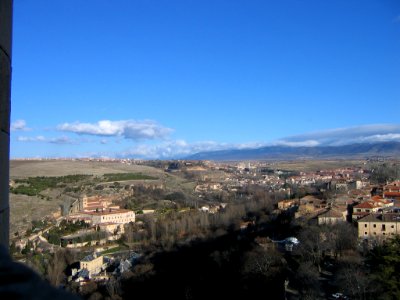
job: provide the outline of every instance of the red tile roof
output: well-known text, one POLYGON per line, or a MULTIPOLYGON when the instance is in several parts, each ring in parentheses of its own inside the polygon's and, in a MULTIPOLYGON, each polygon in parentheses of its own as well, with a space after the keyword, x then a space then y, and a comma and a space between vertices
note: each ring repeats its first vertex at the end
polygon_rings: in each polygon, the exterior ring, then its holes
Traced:
POLYGON ((353 207, 356 208, 365 208, 369 209, 367 208, 371 209, 377 207, 372 203, 368 202, 364 202, 360 204, 359 204, 353 207))

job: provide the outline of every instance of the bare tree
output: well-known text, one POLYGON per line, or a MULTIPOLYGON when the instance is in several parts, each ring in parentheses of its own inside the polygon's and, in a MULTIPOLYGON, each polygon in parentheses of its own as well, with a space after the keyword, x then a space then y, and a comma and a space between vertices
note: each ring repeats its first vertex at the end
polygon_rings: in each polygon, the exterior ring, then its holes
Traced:
POLYGON ((245 258, 244 263, 243 271, 245 275, 252 275, 261 276, 265 278, 275 277, 277 273, 282 267, 282 255, 274 249, 265 250, 261 248, 258 248, 248 253, 247 253, 245 258))
POLYGON ((57 286, 59 286, 63 280, 65 276, 64 271, 66 266, 65 255, 65 251, 60 249, 54 253, 54 255, 48 265, 47 272, 48 279, 52 285, 57 286))
POLYGON ((329 240, 327 233, 326 228, 317 226, 311 226, 306 228, 300 233, 299 238, 301 244, 298 251, 301 256, 303 261, 310 261, 317 267, 319 272, 321 271, 321 264, 324 252, 329 248, 328 244, 329 240))
POLYGON ((374 286, 371 280, 363 269, 362 265, 354 263, 350 263, 343 266, 339 270, 336 279, 336 284, 341 287, 346 294, 351 296, 352 299, 356 299, 363 300, 367 298, 370 288, 374 286))

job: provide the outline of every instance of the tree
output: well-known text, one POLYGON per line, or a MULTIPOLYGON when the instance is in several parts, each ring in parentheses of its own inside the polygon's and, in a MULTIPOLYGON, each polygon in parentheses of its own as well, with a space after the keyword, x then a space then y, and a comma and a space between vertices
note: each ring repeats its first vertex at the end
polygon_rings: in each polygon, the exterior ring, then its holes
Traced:
POLYGON ((321 271, 321 264, 324 252, 329 248, 328 245, 329 240, 327 234, 328 231, 324 227, 314 226, 309 226, 302 230, 299 235, 300 245, 298 251, 301 256, 303 261, 311 261, 318 269, 318 271, 321 271))
POLYGON ((340 224, 335 224, 332 228, 330 236, 333 243, 333 247, 336 256, 342 256, 343 251, 355 249, 357 244, 357 231, 355 227, 351 224, 347 223, 338 223, 340 224))
POLYGON ((313 291, 319 290, 319 272, 316 266, 310 261, 304 261, 299 264, 298 268, 295 273, 296 282, 298 283, 302 291, 306 294, 310 292, 310 290, 315 290, 313 291))
POLYGON ((65 251, 60 249, 61 250, 59 250, 55 252, 53 257, 49 263, 47 269, 48 279, 52 285, 57 286, 59 286, 65 277, 64 272, 66 266, 65 255, 65 251))
MULTIPOLYGON (((258 247, 244 254, 243 271, 242 279, 244 288, 246 289, 246 293, 249 299, 261 295, 265 292, 265 287, 271 286, 275 287, 270 291, 268 296, 272 299, 282 299, 284 292, 284 272, 286 263, 281 254, 274 249, 270 249, 266 250, 260 247, 258 247)), ((233 258, 229 257, 228 261, 233 258)))
POLYGON ((400 169, 399 165, 395 164, 391 164, 387 163, 379 164, 375 163, 377 164, 373 164, 370 166, 371 178, 371 182, 378 184, 385 184, 389 181, 392 181, 396 179, 400 178, 400 169))
POLYGON ((372 282, 361 263, 353 262, 349 262, 342 265, 337 272, 335 280, 336 283, 346 295, 350 295, 352 299, 357 299, 362 300, 367 299, 370 289, 376 285, 372 282))
POLYGON ((111 278, 106 284, 106 289, 111 299, 120 299, 122 298, 118 295, 121 293, 121 289, 120 282, 114 278, 111 278))
POLYGON ((266 279, 271 279, 276 276, 280 272, 282 271, 282 255, 274 249, 270 249, 266 250, 262 248, 257 248, 252 251, 248 252, 245 257, 244 264, 244 274, 254 276, 260 276, 266 279))
POLYGON ((370 252, 367 258, 367 263, 370 267, 371 277, 377 285, 377 293, 380 299, 400 299, 400 284, 399 286, 400 278, 400 237, 396 236, 395 238, 373 248, 370 252))

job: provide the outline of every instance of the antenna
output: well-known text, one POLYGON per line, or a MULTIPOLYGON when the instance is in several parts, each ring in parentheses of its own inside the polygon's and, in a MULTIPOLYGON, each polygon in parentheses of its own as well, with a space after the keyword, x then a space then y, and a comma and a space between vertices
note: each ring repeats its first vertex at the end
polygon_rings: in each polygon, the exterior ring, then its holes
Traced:
POLYGON ((12 39, 12 16, 13 0, 1 0, 0 3, 0 175, 0 245, 4 245, 7 250, 9 247, 9 155, 10 133, 11 82, 11 61, 12 39))

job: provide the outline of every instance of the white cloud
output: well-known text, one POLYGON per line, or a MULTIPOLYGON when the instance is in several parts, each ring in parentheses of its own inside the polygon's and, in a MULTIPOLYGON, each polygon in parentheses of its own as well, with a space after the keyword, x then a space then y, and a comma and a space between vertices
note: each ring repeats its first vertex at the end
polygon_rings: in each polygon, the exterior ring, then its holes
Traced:
POLYGON ((10 127, 11 131, 28 131, 31 129, 26 126, 26 121, 21 119, 20 119, 13 122, 12 122, 10 127))
POLYGON ((82 123, 78 122, 72 123, 66 123, 62 124, 57 127, 58 130, 81 134, 101 136, 113 136, 122 137, 126 139, 138 140, 149 139, 159 139, 165 138, 174 130, 162 126, 151 120, 140 121, 130 120, 113 121, 107 120, 102 120, 96 123, 82 123))
POLYGON ((119 154, 122 157, 130 157, 150 159, 157 159, 180 158, 201 152, 235 149, 242 149, 257 148, 265 146, 309 147, 342 145, 354 143, 380 142, 385 141, 400 141, 400 125, 386 124, 376 124, 374 125, 368 125, 345 128, 340 128, 303 134, 289 137, 269 143, 244 143, 240 144, 226 143, 220 143, 213 141, 206 141, 189 143, 184 140, 167 141, 163 143, 154 145, 143 144, 139 145, 119 154))
POLYGON ((70 138, 65 136, 53 138, 47 138, 43 136, 28 137, 24 136, 19 136, 17 139, 17 141, 22 142, 38 142, 47 143, 64 145, 69 144, 76 144, 79 143, 75 140, 70 139, 70 138))
POLYGON ((22 136, 20 136, 16 139, 20 142, 45 142, 46 140, 47 139, 43 136, 29 137, 22 136))
POLYGON ((392 124, 383 124, 367 125, 344 128, 339 128, 322 131, 318 131, 284 138, 274 141, 266 143, 223 143, 212 141, 188 142, 182 139, 175 140, 163 139, 161 142, 149 141, 138 143, 124 151, 121 151, 124 139, 131 139, 135 141, 146 139, 155 139, 159 137, 166 137, 171 131, 171 129, 163 127, 151 121, 145 121, 141 122, 133 121, 101 121, 95 124, 83 123, 77 123, 60 125, 60 130, 71 131, 80 134, 86 134, 103 137, 102 138, 92 137, 80 137, 75 139, 65 136, 54 138, 49 138, 42 136, 29 137, 21 136, 16 139, 21 142, 33 142, 59 144, 65 145, 70 144, 78 145, 84 143, 107 144, 113 141, 120 150, 110 150, 111 148, 107 146, 101 146, 106 152, 97 152, 95 148, 90 156, 124 157, 150 159, 159 159, 182 158, 196 153, 223 150, 259 148, 265 146, 281 146, 300 147, 329 146, 342 145, 356 143, 365 143, 389 141, 400 141, 400 125, 392 124), (106 137, 117 137, 111 140, 106 137))

